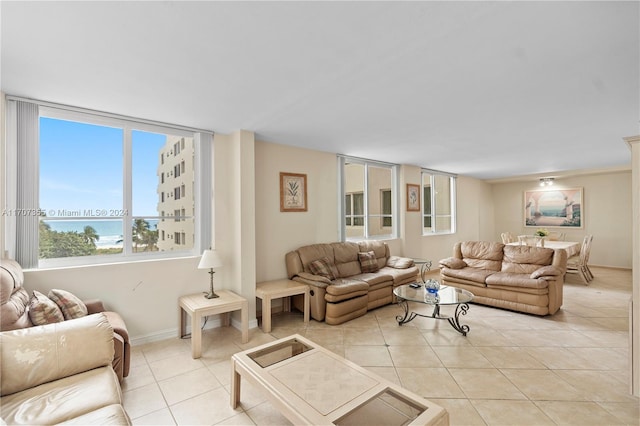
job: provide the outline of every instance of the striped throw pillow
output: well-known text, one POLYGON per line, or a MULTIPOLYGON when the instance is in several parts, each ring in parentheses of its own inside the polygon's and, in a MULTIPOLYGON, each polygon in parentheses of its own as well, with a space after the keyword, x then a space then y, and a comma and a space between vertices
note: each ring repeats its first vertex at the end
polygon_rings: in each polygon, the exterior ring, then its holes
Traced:
POLYGON ((315 260, 309 263, 308 267, 312 274, 322 276, 330 280, 335 280, 337 270, 334 271, 335 267, 327 257, 323 257, 323 258, 315 260))
POLYGON ((68 320, 82 317, 87 315, 88 311, 85 304, 77 297, 71 293, 64 290, 52 289, 47 296, 56 303, 62 312, 65 320, 68 320))
POLYGON ((44 325, 64 321, 64 317, 63 314, 56 303, 40 292, 34 290, 29 302, 29 309, 28 313, 32 323, 35 325, 44 325))
POLYGON ((377 260, 373 251, 369 251, 367 252, 359 252, 358 254, 359 260, 361 267, 363 273, 375 272, 379 270, 379 266, 377 260))

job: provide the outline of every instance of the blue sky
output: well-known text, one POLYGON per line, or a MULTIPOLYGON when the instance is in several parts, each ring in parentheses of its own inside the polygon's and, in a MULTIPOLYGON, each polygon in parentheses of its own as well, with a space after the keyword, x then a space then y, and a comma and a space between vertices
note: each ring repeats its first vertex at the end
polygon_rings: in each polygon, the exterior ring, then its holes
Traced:
MULTIPOLYGON (((51 216, 50 212, 57 214, 59 210, 121 210, 123 206, 123 143, 124 133, 122 129, 41 117, 40 122, 40 208, 45 210, 51 216)), ((165 135, 133 130, 132 134, 133 216, 157 216, 157 178, 158 153, 167 140, 165 135)))

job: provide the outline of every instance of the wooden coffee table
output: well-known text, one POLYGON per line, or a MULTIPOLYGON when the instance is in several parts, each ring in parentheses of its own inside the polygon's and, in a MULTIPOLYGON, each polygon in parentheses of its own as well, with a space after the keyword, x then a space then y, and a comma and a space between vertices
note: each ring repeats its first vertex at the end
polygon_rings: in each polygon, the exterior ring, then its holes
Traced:
POLYGON ((370 424, 399 425, 449 425, 449 416, 445 409, 355 364, 297 334, 232 355, 231 407, 236 408, 240 400, 241 377, 248 380, 257 387, 263 390, 270 401, 284 416, 294 424, 321 425, 363 425, 370 424))

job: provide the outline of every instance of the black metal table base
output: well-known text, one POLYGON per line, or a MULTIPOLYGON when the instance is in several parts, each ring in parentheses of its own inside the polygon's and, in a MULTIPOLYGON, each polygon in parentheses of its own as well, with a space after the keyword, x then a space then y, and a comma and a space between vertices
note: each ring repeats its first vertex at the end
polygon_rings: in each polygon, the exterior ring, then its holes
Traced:
POLYGON ((464 336, 469 332, 470 328, 468 325, 461 325, 459 319, 460 315, 466 315, 469 308, 468 303, 461 303, 456 306, 455 312, 453 317, 440 315, 440 305, 436 304, 434 305, 434 309, 432 315, 423 315, 416 312, 409 312, 408 302, 406 300, 398 298, 398 304, 401 305, 404 311, 404 315, 395 316, 400 326, 413 320, 417 316, 441 320, 447 320, 453 328, 464 336))

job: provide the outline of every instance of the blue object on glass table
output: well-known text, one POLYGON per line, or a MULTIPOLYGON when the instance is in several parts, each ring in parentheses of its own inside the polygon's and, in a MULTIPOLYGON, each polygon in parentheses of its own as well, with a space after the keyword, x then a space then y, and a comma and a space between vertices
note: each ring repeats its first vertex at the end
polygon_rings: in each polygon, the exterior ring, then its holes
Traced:
POLYGON ((429 279, 424 283, 425 289, 425 301, 432 303, 439 303, 439 298, 438 291, 440 288, 440 284, 438 280, 433 279, 429 279))

